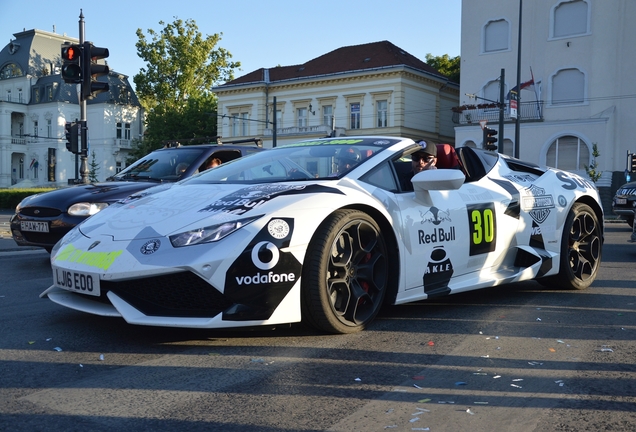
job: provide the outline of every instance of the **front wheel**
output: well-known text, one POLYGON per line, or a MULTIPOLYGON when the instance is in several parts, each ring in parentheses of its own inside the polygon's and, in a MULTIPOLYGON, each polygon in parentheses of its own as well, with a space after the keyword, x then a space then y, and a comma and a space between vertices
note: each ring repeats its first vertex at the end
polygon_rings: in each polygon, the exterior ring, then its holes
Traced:
POLYGON ((389 266, 386 243, 378 225, 368 214, 355 210, 339 210, 326 219, 317 230, 309 245, 303 270, 302 303, 304 321, 313 327, 332 333, 352 333, 362 330, 375 318, 382 304, 387 289, 389 266))
POLYGON ((575 203, 567 217, 563 230, 561 245, 560 268, 558 275, 541 280, 542 283, 559 288, 582 290, 587 288, 596 278, 601 262, 602 238, 602 230, 596 215, 588 205, 580 203, 575 203))

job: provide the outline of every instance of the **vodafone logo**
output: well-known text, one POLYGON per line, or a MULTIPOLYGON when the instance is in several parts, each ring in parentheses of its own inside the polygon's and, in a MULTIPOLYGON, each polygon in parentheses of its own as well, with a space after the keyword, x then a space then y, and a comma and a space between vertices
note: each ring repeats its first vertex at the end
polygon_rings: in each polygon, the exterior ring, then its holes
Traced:
MULTIPOLYGON (((273 269, 278 263, 280 258, 280 251, 274 244, 268 241, 263 241, 256 244, 253 248, 251 254, 251 258, 254 265, 260 270, 265 271, 273 269)), ((291 282, 295 282, 296 276, 293 272, 287 273, 276 273, 270 271, 265 273, 257 272, 253 275, 241 276, 235 276, 236 283, 239 285, 266 284, 291 282)))
POLYGON ((279 260, 280 254, 279 249, 272 243, 268 241, 263 241, 256 244, 252 250, 251 257, 253 263, 259 270, 269 270, 276 266, 279 260))

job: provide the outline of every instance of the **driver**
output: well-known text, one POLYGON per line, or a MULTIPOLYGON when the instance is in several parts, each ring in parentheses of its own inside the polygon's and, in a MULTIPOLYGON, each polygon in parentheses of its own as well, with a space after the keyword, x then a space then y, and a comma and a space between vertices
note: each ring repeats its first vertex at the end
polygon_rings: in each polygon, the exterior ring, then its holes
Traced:
POLYGON ((333 175, 339 175, 349 171, 355 167, 361 160, 361 155, 359 151, 353 147, 348 147, 340 150, 336 157, 337 170, 333 175))

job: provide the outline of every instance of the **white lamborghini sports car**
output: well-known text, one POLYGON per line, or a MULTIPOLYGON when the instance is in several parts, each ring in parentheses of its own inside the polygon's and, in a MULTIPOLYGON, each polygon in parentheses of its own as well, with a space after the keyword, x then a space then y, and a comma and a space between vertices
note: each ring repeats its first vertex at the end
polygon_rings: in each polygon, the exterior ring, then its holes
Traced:
POLYGON ((332 334, 360 331, 371 323, 384 302, 399 304, 532 279, 564 289, 584 289, 594 281, 600 267, 603 236, 603 215, 598 192, 590 181, 572 173, 539 166, 489 151, 437 144, 437 169, 411 175, 411 155, 422 148, 412 140, 392 137, 341 137, 299 142, 243 157, 176 183, 146 189, 97 213, 68 233, 52 250, 53 285, 40 295, 61 305, 96 315, 121 317, 131 324, 195 328, 221 328, 303 322, 332 334))

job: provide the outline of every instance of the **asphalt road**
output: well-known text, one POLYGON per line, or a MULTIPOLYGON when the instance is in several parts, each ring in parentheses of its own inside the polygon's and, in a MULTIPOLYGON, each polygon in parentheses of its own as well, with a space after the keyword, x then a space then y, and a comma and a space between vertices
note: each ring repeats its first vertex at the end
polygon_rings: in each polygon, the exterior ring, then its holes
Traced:
POLYGON ((101 318, 69 310, 37 297, 50 284, 51 272, 46 251, 0 252, 3 280, 0 286, 0 430, 30 431, 34 430, 97 431, 125 430, 332 431, 636 431, 636 246, 626 242, 631 232, 626 224, 610 224, 607 229, 603 263, 598 280, 586 291, 546 290, 533 281, 384 309, 369 330, 353 335, 328 336, 314 333, 300 325, 237 331, 212 331, 131 326, 119 319, 101 318))

